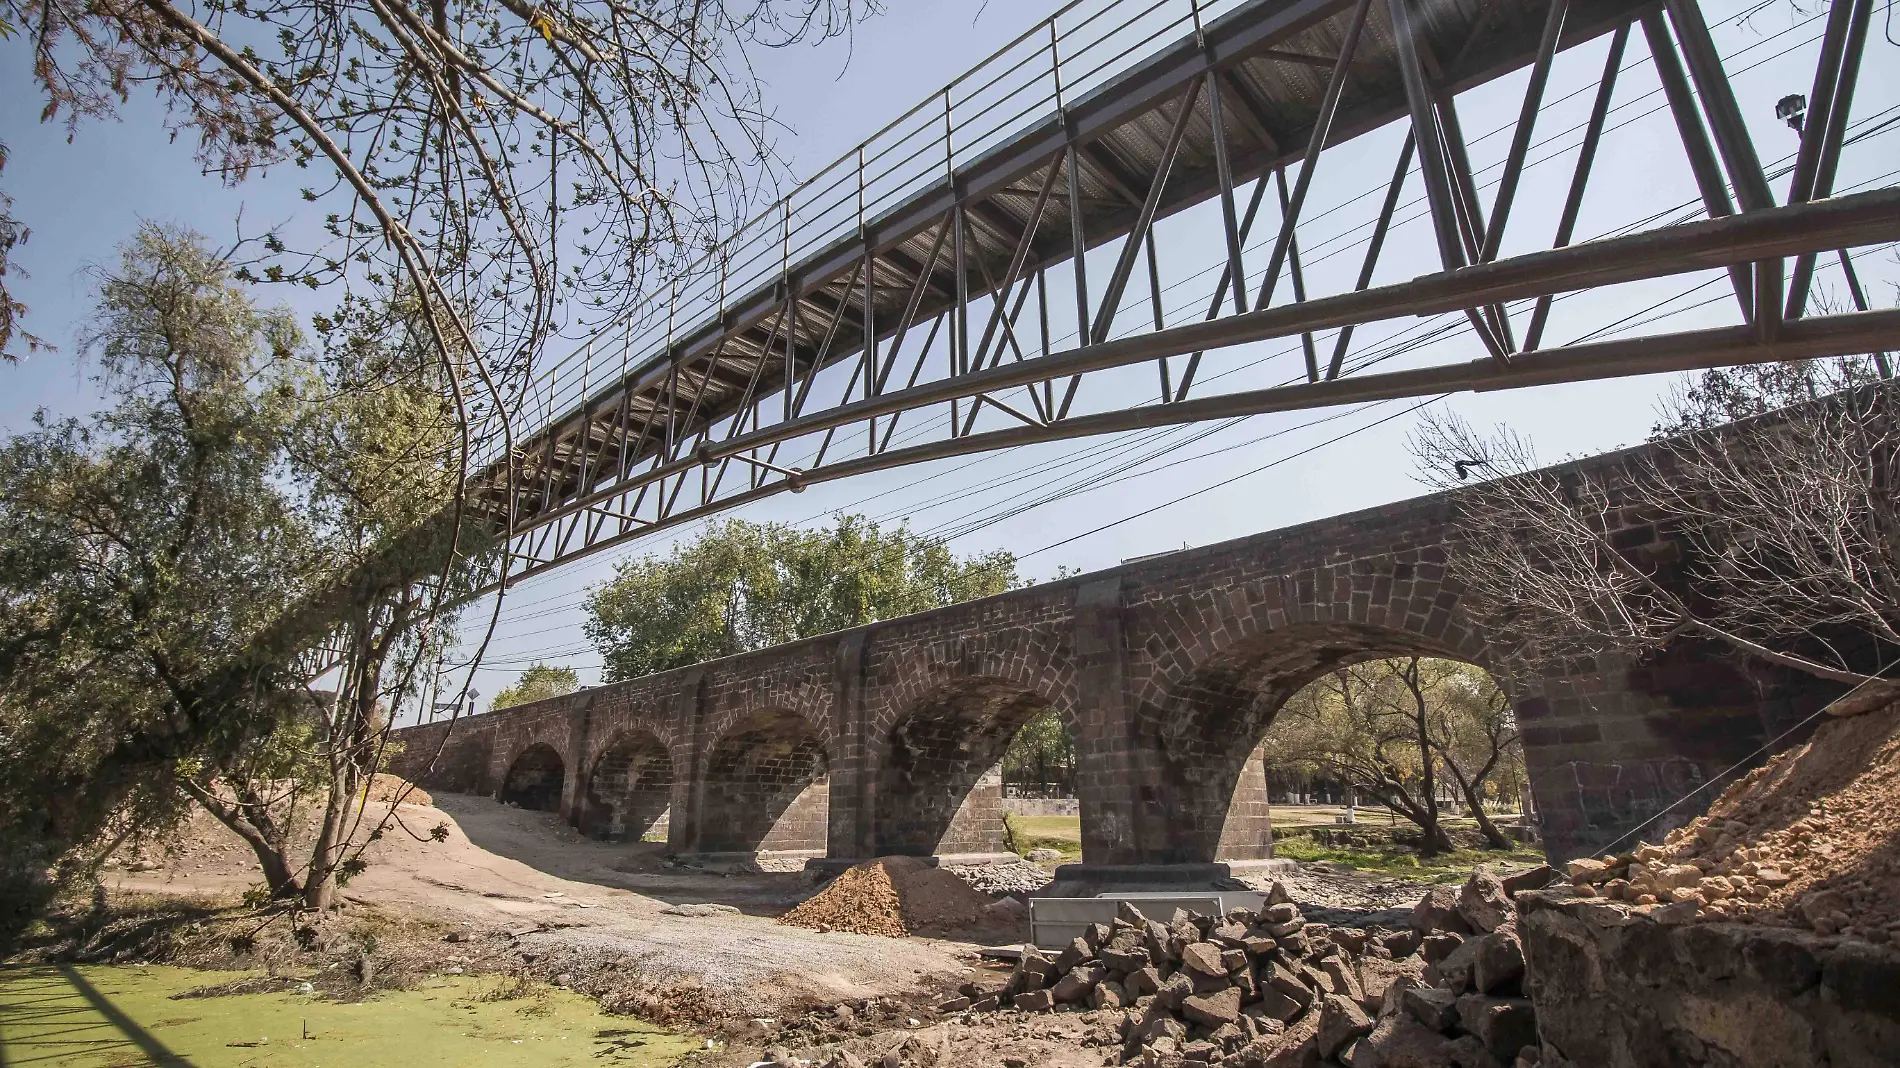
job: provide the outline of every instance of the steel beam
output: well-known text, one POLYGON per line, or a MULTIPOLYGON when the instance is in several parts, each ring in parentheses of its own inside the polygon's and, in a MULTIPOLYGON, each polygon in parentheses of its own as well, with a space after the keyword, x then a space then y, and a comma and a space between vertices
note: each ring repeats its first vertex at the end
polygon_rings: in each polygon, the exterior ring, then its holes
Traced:
MULTIPOLYGON (((1668 228, 1502 260, 1386 286, 1170 328, 937 381, 804 416, 698 450, 700 463, 748 448, 843 426, 860 420, 1067 375, 1075 375, 1157 358, 1407 315, 1429 315, 1560 292, 1668 276, 1802 252, 1900 240, 1900 189, 1884 189, 1826 200, 1683 224, 1668 228)), ((616 492, 683 471, 691 458, 661 465, 569 504, 543 521, 616 492)))

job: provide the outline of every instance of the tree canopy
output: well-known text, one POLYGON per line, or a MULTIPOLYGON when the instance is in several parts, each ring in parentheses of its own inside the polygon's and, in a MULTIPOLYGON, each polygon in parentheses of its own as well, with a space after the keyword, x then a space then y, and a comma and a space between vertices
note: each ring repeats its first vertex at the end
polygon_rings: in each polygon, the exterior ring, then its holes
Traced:
POLYGON ((827 528, 808 529, 735 520, 715 524, 693 542, 676 546, 668 556, 649 555, 620 563, 613 579, 591 591, 585 630, 601 651, 607 681, 615 681, 999 593, 1020 585, 1013 554, 1001 550, 961 559, 942 545, 912 533, 907 527, 884 528, 860 515, 846 515, 827 528))
POLYGON ((48 859, 161 827, 195 801, 256 850, 272 895, 301 894, 320 907, 355 862, 347 846, 363 817, 362 788, 387 757, 390 711, 415 693, 415 667, 441 646, 448 619, 434 608, 476 569, 472 556, 408 537, 418 518, 439 511, 454 490, 455 425, 436 390, 436 368, 399 312, 384 319, 390 332, 345 352, 312 350, 284 312, 259 310, 234 278, 231 265, 195 234, 146 225, 99 280, 97 313, 84 337, 109 403, 90 418, 38 422, 0 448, 0 713, 0 835, 31 843, 48 859), (275 628, 318 590, 324 594, 338 652, 334 688, 313 694, 300 640, 275 628), (314 847, 301 865, 288 856, 299 804, 314 798, 322 816, 314 847))
POLYGON ((494 696, 490 707, 492 711, 574 693, 580 688, 579 677, 572 667, 547 665, 537 662, 524 671, 514 684, 503 689, 494 696))

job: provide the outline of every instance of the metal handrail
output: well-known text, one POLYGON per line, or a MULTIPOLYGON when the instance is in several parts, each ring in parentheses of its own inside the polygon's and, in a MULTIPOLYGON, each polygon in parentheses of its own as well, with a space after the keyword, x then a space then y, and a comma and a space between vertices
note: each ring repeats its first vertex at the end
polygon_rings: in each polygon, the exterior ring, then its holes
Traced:
MULTIPOLYGON (((602 383, 662 358, 675 341, 722 314, 732 302, 778 282, 794 264, 853 235, 1042 118, 1052 118, 1111 81, 1163 37, 1207 23, 1248 0, 1072 0, 797 184, 688 266, 661 292, 642 299, 619 326, 599 330, 539 372, 531 371, 521 397, 522 408, 539 408, 543 419, 518 441, 579 407, 602 383), (620 368, 597 375, 595 356, 617 350, 620 368)), ((497 442, 481 462, 496 460, 497 442)))

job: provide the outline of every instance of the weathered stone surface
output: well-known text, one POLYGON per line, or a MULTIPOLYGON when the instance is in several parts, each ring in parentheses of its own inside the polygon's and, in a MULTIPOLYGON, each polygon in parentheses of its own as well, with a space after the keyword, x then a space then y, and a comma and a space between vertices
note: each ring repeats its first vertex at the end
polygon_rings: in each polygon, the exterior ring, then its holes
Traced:
POLYGON ((1499 880, 1485 872, 1479 871, 1473 873, 1460 888, 1456 907, 1458 914, 1474 932, 1493 932, 1513 913, 1512 904, 1505 894, 1499 880))
POLYGON ((1613 911, 1555 889, 1519 895, 1519 925, 1541 1037, 1576 1066, 1642 1068, 1658 1063, 1710 1063, 1735 1068, 1769 1068, 1782 1065, 1892 1065, 1900 1043, 1900 950, 1784 928, 1724 923, 1661 924, 1642 912, 1613 911))
POLYGON ((1122 985, 1112 980, 1103 980, 1095 985, 1089 993, 1089 1003, 1092 1009, 1105 1010, 1119 1009, 1128 1003, 1129 999, 1122 985))
POLYGON ((1238 989, 1229 988, 1210 994, 1187 997, 1181 1004, 1181 1014, 1190 1021, 1212 1028, 1237 1022, 1240 1014, 1241 998, 1238 989))
POLYGON ((1428 936, 1421 941, 1419 949, 1420 954, 1427 963, 1436 963, 1443 960, 1463 945, 1465 940, 1463 935, 1451 932, 1443 932, 1428 936))
POLYGON ((1373 1023, 1355 1001, 1338 994, 1329 994, 1320 999, 1320 1014, 1315 1038, 1321 1057, 1332 1057, 1349 1043, 1373 1030, 1373 1023))
POLYGON ((1284 1023, 1293 1021, 1301 1015, 1305 1008, 1305 1004, 1276 989, 1269 987, 1262 990, 1259 1004, 1263 1012, 1271 1018, 1284 1023))
MULTIPOLYGON (((1449 1048, 1450 1064, 1459 1068, 1503 1068, 1504 1063, 1494 1056, 1476 1036, 1467 1034, 1454 1038, 1449 1048)), ((1516 1064, 1515 1059, 1509 1063, 1516 1064)))
POLYGON ((1530 1000, 1518 998, 1496 998, 1473 994, 1461 997, 1458 1001, 1459 1027, 1477 1037, 1499 1060, 1514 1060, 1519 1049, 1536 1042, 1538 1037, 1535 1013, 1530 1000))

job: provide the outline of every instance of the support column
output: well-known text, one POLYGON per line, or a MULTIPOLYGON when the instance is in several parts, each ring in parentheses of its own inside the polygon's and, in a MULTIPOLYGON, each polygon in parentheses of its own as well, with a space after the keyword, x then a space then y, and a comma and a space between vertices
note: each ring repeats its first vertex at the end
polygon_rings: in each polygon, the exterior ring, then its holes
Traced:
POLYGON ((1086 865, 1138 863, 1143 855, 1139 834, 1141 819, 1140 762, 1133 751, 1134 725, 1128 683, 1120 578, 1114 577, 1079 585, 1073 615, 1072 649, 1076 664, 1076 729, 1077 789, 1085 817, 1082 827, 1083 858, 1086 865))
POLYGON ((827 843, 827 858, 853 860, 873 856, 875 817, 875 757, 863 694, 868 631, 861 629, 845 633, 839 639, 833 666, 833 724, 840 746, 830 767, 830 806, 827 843))
POLYGON ((568 713, 570 721, 568 752, 562 755, 570 770, 564 779, 560 813, 569 825, 579 828, 591 771, 587 761, 592 732, 593 712, 597 691, 587 691, 580 697, 580 707, 568 713))
POLYGON ((705 767, 713 740, 707 734, 703 704, 703 670, 695 668, 686 674, 674 710, 674 720, 691 740, 684 767, 676 768, 671 795, 668 834, 668 851, 675 853, 699 852, 702 835, 702 815, 704 811, 705 767))
POLYGON ((1252 752, 1238 775, 1215 855, 1216 861, 1254 861, 1271 859, 1274 855, 1272 827, 1268 794, 1267 768, 1263 744, 1252 752))

